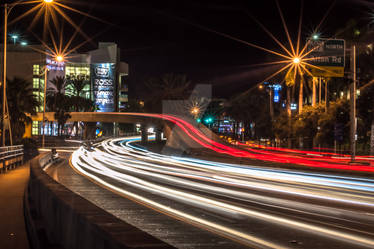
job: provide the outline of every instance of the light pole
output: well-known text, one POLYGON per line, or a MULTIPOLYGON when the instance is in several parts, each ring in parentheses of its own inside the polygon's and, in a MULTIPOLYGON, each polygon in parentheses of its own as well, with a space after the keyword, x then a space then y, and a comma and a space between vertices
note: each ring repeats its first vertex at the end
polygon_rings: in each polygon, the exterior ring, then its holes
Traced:
POLYGON ((45 146, 45 114, 46 102, 46 98, 47 80, 48 68, 46 64, 44 72, 44 88, 43 103, 43 107, 42 124, 42 133, 43 131, 42 138, 42 148, 46 147, 45 146))
MULTIPOLYGON (((45 119, 46 101, 46 96, 48 76, 48 68, 46 64, 44 72, 44 90, 43 103, 43 107, 42 124, 42 133, 43 131, 42 138, 42 148, 46 147, 45 146, 45 119)), ((55 61, 58 63, 62 63, 64 61, 64 57, 62 55, 58 55, 55 57, 55 61)))
MULTIPOLYGON (((10 9, 8 4, 4 4, 4 41, 3 62, 3 99, 2 104, 3 108, 2 113, 2 146, 5 146, 5 119, 9 119, 8 114, 5 107, 7 103, 6 96, 6 86, 7 66, 7 33, 8 17, 10 12, 13 8, 15 6, 21 2, 17 2, 13 4, 12 3, 10 9)), ((54 0, 42 0, 47 4, 51 4, 54 0)), ((8 123, 10 129, 10 120, 8 123)))
POLYGON ((4 44, 3 63, 3 88, 2 115, 2 145, 4 148, 5 144, 5 121, 6 117, 8 120, 6 109, 5 107, 7 102, 6 99, 6 73, 7 49, 7 28, 8 10, 8 6, 9 5, 5 4, 4 9, 4 44))
POLYGON ((356 47, 357 46, 353 45, 351 51, 351 59, 352 57, 351 65, 353 82, 352 82, 351 86, 350 99, 351 97, 350 109, 351 135, 350 133, 351 145, 351 162, 355 162, 356 150, 356 132, 357 128, 356 109, 356 47))

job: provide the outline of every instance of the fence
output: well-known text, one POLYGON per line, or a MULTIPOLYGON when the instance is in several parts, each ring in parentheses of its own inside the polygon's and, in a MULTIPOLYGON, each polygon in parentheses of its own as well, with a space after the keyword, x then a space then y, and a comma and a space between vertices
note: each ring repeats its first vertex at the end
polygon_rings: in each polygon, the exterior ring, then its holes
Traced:
POLYGON ((23 145, 15 145, 17 146, 0 147, 0 172, 3 172, 13 168, 23 163, 23 158, 24 152, 23 145))

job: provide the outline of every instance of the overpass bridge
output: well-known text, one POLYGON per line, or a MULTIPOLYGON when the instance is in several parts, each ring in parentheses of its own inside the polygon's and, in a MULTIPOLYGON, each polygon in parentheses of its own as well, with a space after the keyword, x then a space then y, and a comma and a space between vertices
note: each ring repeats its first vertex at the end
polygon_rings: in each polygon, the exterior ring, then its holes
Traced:
MULTIPOLYGON (((87 123, 94 123, 98 122, 107 123, 126 123, 141 124, 141 131, 142 143, 147 142, 148 137, 147 130, 150 126, 154 128, 156 135, 156 140, 161 140, 161 132, 168 140, 168 145, 177 148, 185 149, 188 148, 200 148, 204 147, 194 133, 201 133, 210 138, 212 138, 216 141, 220 140, 216 135, 204 126, 200 124, 196 126, 193 121, 171 115, 165 114, 141 113, 105 112, 69 112, 71 117, 66 122, 77 122, 79 121, 87 123)), ((50 122, 56 122, 55 116, 55 112, 45 112, 45 121, 50 122)), ((43 113, 37 113, 37 115, 31 116, 33 121, 43 121, 43 113)), ((84 136, 85 139, 94 138, 94 134, 90 134, 95 131, 85 132, 86 136, 84 136)), ((29 127, 30 131, 29 132, 31 135, 31 127, 29 127)), ((84 127, 87 129, 88 125, 84 127)))

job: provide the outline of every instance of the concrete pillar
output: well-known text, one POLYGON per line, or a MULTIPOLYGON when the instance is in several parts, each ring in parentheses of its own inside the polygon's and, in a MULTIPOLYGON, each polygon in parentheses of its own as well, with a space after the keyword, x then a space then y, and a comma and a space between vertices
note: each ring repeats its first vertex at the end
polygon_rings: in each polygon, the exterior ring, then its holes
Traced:
POLYGON ((115 121, 114 126, 114 131, 113 132, 115 137, 118 137, 119 135, 119 123, 116 123, 115 121))
POLYGON ((160 128, 155 128, 155 138, 157 143, 160 143, 162 140, 162 136, 161 138, 162 133, 162 129, 160 128))
POLYGON ((142 144, 146 144, 148 142, 148 138, 147 127, 145 124, 142 124, 141 127, 141 142, 142 144))
POLYGON ((96 132, 96 122, 86 122, 84 123, 83 134, 83 139, 93 139, 97 136, 95 134, 96 132))
POLYGON ((169 139, 171 135, 172 129, 169 125, 165 124, 163 127, 163 134, 164 138, 165 138, 169 139))

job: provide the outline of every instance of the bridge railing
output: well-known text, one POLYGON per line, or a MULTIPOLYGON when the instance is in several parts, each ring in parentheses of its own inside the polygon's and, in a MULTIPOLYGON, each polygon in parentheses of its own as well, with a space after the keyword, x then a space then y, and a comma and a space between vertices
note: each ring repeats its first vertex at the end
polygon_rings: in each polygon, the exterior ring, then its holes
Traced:
POLYGON ((41 168, 50 162, 51 153, 44 153, 33 159, 30 163, 30 180, 24 196, 24 209, 26 225, 29 236, 31 247, 35 249, 54 248, 85 249, 105 248, 110 249, 172 249, 175 248, 165 243, 128 223, 101 209, 78 194, 73 192, 63 185, 56 181, 41 168))
POLYGON ((23 145, 16 145, 14 146, 0 147, 0 171, 6 171, 14 167, 23 163, 23 159, 24 151, 23 145))

